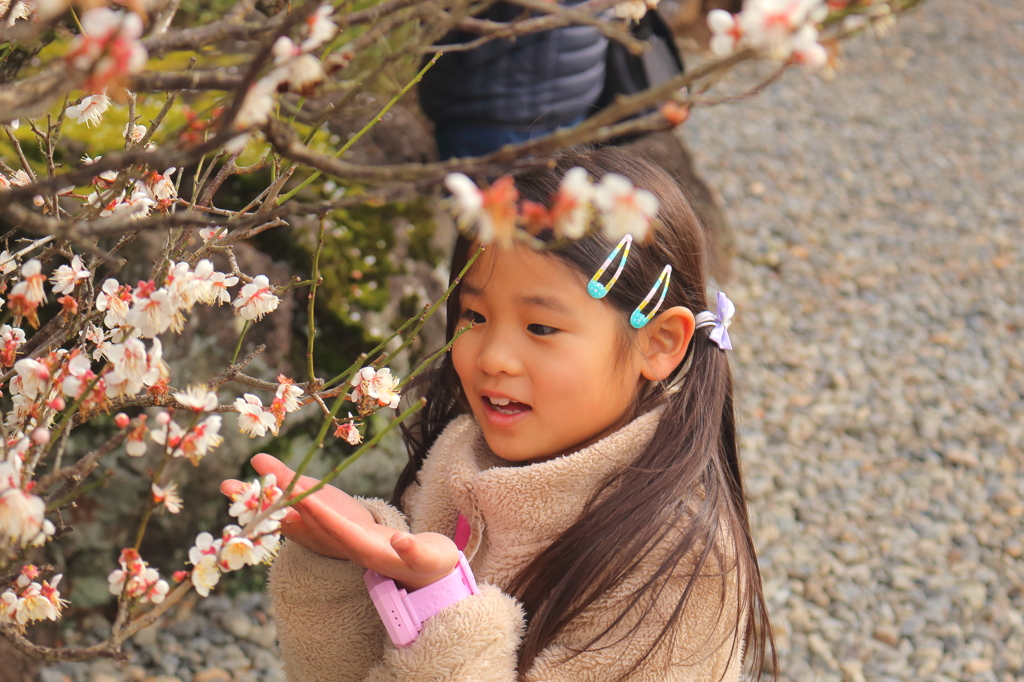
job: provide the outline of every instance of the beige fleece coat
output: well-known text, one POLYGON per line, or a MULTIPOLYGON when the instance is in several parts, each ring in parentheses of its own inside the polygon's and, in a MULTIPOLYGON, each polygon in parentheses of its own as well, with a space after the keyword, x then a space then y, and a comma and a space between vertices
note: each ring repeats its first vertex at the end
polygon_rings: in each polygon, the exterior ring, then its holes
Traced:
MULTIPOLYGON (((405 649, 396 648, 390 641, 362 582, 363 568, 351 562, 325 558, 294 543, 285 543, 270 573, 270 585, 285 671, 290 682, 425 682, 433 679, 454 682, 514 682, 517 678, 517 649, 525 630, 524 613, 516 599, 504 592, 516 573, 579 517, 587 500, 600 483, 639 454, 653 436, 662 410, 656 409, 595 444, 571 455, 525 466, 510 466, 490 452, 475 421, 469 415, 456 419, 442 433, 405 498, 410 523, 396 510, 380 500, 362 501, 379 523, 416 533, 431 531, 453 536, 459 512, 469 519, 472 531, 465 553, 481 588, 480 594, 461 600, 428 620, 417 640, 405 649)), ((739 680, 743 642, 734 642, 737 596, 735 569, 723 590, 721 577, 699 577, 684 614, 671 634, 673 641, 627 678, 631 682, 739 680)), ((635 592, 644 579, 644 568, 659 560, 657 547, 635 577, 591 605, 537 658, 525 678, 531 682, 597 682, 616 679, 645 651, 660 631, 665 620, 652 616, 630 637, 614 636, 634 623, 629 617, 596 649, 565 661, 566 655, 602 632, 621 610, 621 601, 635 592)), ((670 613, 679 600, 691 571, 682 566, 658 597, 652 615, 670 613)))

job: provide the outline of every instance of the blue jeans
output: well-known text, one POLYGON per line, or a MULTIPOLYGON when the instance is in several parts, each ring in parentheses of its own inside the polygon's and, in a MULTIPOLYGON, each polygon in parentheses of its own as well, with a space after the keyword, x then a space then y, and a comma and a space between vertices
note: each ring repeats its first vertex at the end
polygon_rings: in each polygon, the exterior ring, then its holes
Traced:
POLYGON ((572 121, 554 126, 533 126, 526 128, 464 123, 446 123, 437 125, 435 135, 441 160, 458 157, 481 156, 497 150, 507 144, 515 144, 546 135, 561 127, 571 127, 582 121, 583 116, 572 121))

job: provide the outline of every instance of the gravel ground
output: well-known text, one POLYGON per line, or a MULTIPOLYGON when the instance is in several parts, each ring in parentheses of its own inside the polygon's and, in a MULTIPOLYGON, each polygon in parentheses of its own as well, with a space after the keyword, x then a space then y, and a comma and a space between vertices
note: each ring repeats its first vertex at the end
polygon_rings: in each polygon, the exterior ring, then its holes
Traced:
MULTIPOLYGON (((933 0, 885 37, 859 39, 845 48, 848 68, 830 83, 795 72, 757 98, 727 107, 695 111, 684 131, 706 180, 718 190, 737 236, 738 256, 727 291, 740 308, 732 332, 747 479, 768 600, 775 623, 784 681, 1024 681, 1024 251, 1024 116, 1024 7, 1019 0, 933 0)), ((271 624, 261 594, 234 601, 217 596, 136 638, 132 668, 104 663, 65 665, 43 671, 43 682, 110 682, 148 679, 154 682, 219 682, 282 679, 271 624)), ((739 77, 722 88, 741 88, 739 77)))

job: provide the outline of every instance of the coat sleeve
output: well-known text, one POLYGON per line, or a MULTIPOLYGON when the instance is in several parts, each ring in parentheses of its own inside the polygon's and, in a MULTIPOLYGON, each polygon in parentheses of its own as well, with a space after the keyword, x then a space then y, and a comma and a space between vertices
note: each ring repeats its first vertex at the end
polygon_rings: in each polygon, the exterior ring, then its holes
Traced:
MULTIPOLYGON (((289 682, 357 682, 363 680, 371 667, 381 660, 386 633, 363 582, 364 569, 353 562, 329 558, 315 553, 294 542, 285 542, 269 573, 269 585, 285 673, 289 682)), ((379 499, 359 500, 382 525, 408 531, 404 516, 379 499)))

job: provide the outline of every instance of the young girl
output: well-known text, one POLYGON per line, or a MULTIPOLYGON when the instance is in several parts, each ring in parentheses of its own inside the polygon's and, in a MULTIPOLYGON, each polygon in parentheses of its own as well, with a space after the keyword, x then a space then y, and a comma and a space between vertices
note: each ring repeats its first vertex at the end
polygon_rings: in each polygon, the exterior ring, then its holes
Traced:
MULTIPOLYGON (((523 245, 489 246, 448 300, 448 337, 473 324, 419 386, 429 403, 405 434, 411 460, 398 481, 392 505, 379 500, 357 500, 330 486, 296 506, 285 520, 286 542, 271 571, 270 585, 286 674, 292 682, 451 680, 455 682, 737 680, 744 662, 759 678, 770 630, 746 511, 736 441, 727 336, 705 300, 705 242, 698 222, 676 184, 664 172, 626 151, 607 149, 559 156, 552 166, 519 172, 514 181, 522 199, 548 204, 567 170, 582 166, 595 180, 615 172, 657 196, 658 220, 645 240, 626 238, 617 245, 597 233, 549 252, 523 245), (380 613, 398 618, 393 601, 380 612, 367 591, 370 585, 378 602, 401 587, 429 604, 413 616, 423 627, 412 642, 384 627, 380 613)), ((258 454, 253 465, 287 484, 292 473, 273 457, 258 454)), ((476 245, 461 236, 455 246, 452 271, 458 273, 476 245)))

